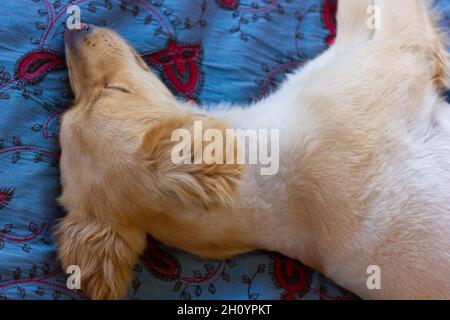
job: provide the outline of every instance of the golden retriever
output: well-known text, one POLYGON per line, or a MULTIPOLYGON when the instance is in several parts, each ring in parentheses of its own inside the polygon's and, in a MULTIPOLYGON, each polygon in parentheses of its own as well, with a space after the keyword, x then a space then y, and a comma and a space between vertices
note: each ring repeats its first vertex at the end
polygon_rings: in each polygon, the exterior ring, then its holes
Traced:
MULTIPOLYGON (((134 265, 145 246, 147 233, 166 244, 203 257, 222 258, 257 249, 276 251, 299 260, 323 273, 344 287, 366 299, 450 299, 450 106, 439 97, 439 91, 448 81, 448 57, 443 35, 436 26, 436 18, 424 0, 341 0, 338 7, 338 32, 335 44, 286 80, 278 91, 254 105, 203 109, 176 99, 130 46, 117 34, 107 29, 92 26, 65 32, 66 52, 71 85, 75 96, 74 104, 63 116, 60 140, 62 148, 61 177, 63 192, 60 201, 68 213, 58 224, 59 257, 64 267, 77 264, 81 269, 83 290, 93 299, 119 299, 126 294, 134 265), (176 143, 172 138, 173 131, 181 128, 193 134, 195 121, 200 121, 204 128, 213 128, 225 132, 227 128, 263 128, 279 130, 280 163, 278 173, 270 176, 260 175, 260 165, 208 163, 179 164, 172 162, 171 153, 176 143), (373 289, 367 285, 369 266, 379 268, 382 287, 373 289), (368 7, 376 5, 380 13, 376 28, 368 28, 368 7)), ((222 152, 243 151, 232 146, 225 144, 222 152)))

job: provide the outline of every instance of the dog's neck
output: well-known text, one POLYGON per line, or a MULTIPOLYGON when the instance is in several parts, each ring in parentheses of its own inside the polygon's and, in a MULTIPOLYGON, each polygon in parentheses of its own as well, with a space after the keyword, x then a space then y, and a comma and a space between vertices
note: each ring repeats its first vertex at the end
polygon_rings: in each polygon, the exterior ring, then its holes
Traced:
MULTIPOLYGON (((375 232, 368 226, 387 221, 374 221, 370 213, 376 205, 378 211, 383 209, 372 196, 384 191, 382 186, 375 190, 369 183, 378 183, 388 178, 375 176, 380 165, 378 157, 367 157, 377 150, 368 150, 367 138, 383 140, 383 134, 366 135, 361 139, 359 134, 341 137, 340 114, 328 110, 343 110, 336 103, 347 104, 348 100, 335 98, 331 89, 327 92, 323 91, 332 75, 323 74, 323 66, 335 60, 340 48, 334 46, 301 70, 290 76, 275 93, 251 106, 237 106, 227 105, 202 108, 188 104, 180 105, 181 109, 188 110, 192 107, 192 114, 203 114, 216 120, 225 122, 229 128, 242 129, 279 129, 279 167, 276 175, 261 175, 261 165, 245 164, 242 173, 241 186, 237 189, 234 206, 195 209, 187 210, 176 206, 163 214, 153 217, 147 232, 167 244, 207 258, 222 258, 257 249, 275 251, 298 260, 319 271, 358 294, 361 282, 360 276, 369 265, 376 264, 372 255, 380 243, 379 234, 386 230, 381 227, 375 232), (350 141, 339 140, 351 137, 350 141)), ((371 146, 383 145, 380 141, 369 141, 371 146)))
MULTIPOLYGON (((256 249, 275 251, 296 259, 351 286, 352 276, 348 274, 343 274, 339 266, 353 251, 348 248, 346 243, 353 243, 359 241, 352 238, 359 223, 359 217, 353 212, 366 209, 355 206, 347 200, 360 191, 346 188, 329 178, 337 174, 335 166, 331 165, 338 159, 328 159, 326 154, 317 151, 321 142, 314 126, 315 120, 308 101, 312 101, 308 95, 316 89, 310 86, 318 81, 311 81, 319 72, 323 64, 333 59, 337 48, 326 52, 311 64, 306 65, 301 71, 291 75, 277 92, 253 105, 245 107, 225 105, 221 108, 205 108, 211 111, 194 110, 227 122, 231 128, 252 129, 278 129, 280 138, 278 174, 265 176, 260 174, 261 165, 245 165, 242 185, 238 191, 235 208, 221 208, 192 215, 181 212, 176 216, 184 216, 179 222, 179 227, 188 230, 196 230, 190 236, 205 245, 200 248, 196 245, 184 243, 181 247, 202 256, 218 258, 256 249), (199 230, 196 225, 211 226, 199 230)), ((357 257, 352 257, 355 264, 367 265, 366 261, 359 261, 357 257)), ((180 247, 179 243, 173 243, 174 246, 180 247)), ((364 179, 355 174, 357 179, 364 179)), ((349 169, 343 166, 342 171, 349 169)))
POLYGON ((223 257, 254 249, 263 249, 280 252, 318 269, 322 269, 319 247, 312 243, 314 230, 321 221, 318 217, 308 217, 306 208, 309 190, 298 190, 303 186, 308 189, 307 183, 303 180, 301 166, 314 141, 308 141, 312 122, 307 109, 302 106, 303 83, 314 70, 319 67, 321 59, 330 59, 327 53, 311 66, 307 65, 303 70, 289 77, 277 92, 253 105, 247 106, 232 106, 226 105, 202 109, 189 105, 182 108, 193 108, 194 113, 203 113, 226 122, 232 129, 274 129, 279 131, 279 171, 273 175, 261 175, 261 165, 244 165, 242 184, 238 191, 235 208, 216 208, 211 212, 204 212, 195 215, 195 221, 187 214, 179 214, 185 218, 178 227, 187 226, 195 231, 195 224, 212 226, 207 230, 197 230, 203 233, 205 248, 194 248, 185 243, 183 248, 201 255, 211 257, 223 257), (303 191, 305 196, 299 196, 303 191))

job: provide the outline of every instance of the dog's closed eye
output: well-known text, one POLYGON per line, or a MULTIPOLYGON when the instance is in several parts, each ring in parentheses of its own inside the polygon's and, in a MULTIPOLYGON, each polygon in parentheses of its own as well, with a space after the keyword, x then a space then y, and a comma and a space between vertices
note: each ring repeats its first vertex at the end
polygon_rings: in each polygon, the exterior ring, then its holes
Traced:
POLYGON ((111 90, 117 90, 126 93, 131 93, 131 90, 128 88, 124 86, 117 84, 110 84, 105 87, 105 88, 111 90))

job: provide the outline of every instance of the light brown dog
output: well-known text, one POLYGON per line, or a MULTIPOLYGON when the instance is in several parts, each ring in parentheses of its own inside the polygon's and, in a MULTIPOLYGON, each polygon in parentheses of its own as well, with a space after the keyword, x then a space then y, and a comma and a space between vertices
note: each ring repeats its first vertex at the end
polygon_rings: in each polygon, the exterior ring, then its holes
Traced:
POLYGON ((288 79, 276 93, 253 106, 208 112, 177 100, 124 40, 110 30, 95 27, 66 33, 67 62, 75 100, 73 107, 64 114, 61 131, 61 168, 63 191, 60 200, 69 213, 58 224, 59 257, 64 267, 77 264, 81 269, 83 290, 94 299, 123 298, 129 286, 132 268, 145 245, 146 233, 167 244, 208 258, 221 258, 256 249, 274 250, 300 260, 364 298, 450 298, 450 106, 439 97, 438 91, 448 80, 448 60, 443 38, 424 2, 419 0, 341 0, 338 9, 338 33, 335 45, 288 79), (258 165, 220 164, 176 164, 170 159, 175 142, 170 138, 175 129, 183 128, 194 134, 194 121, 202 121, 204 128, 259 128, 278 129, 280 133, 280 167, 277 175, 261 176, 258 165), (377 265, 381 272, 381 289, 370 290, 367 286, 367 267, 377 265), (371 5, 379 6, 381 29, 367 28, 367 9, 371 5))

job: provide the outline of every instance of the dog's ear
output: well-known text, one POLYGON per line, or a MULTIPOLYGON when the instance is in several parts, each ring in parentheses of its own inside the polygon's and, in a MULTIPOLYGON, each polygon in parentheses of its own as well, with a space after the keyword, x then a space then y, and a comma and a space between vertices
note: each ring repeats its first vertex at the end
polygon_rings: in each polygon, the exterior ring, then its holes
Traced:
POLYGON ((154 178, 153 183, 165 204, 173 205, 177 203, 189 207, 201 206, 207 208, 218 206, 233 206, 237 189, 241 181, 243 165, 237 163, 237 145, 235 136, 227 136, 225 123, 205 116, 189 115, 187 116, 176 116, 167 120, 161 120, 159 124, 150 128, 144 135, 138 153, 143 160, 148 171, 154 178))

